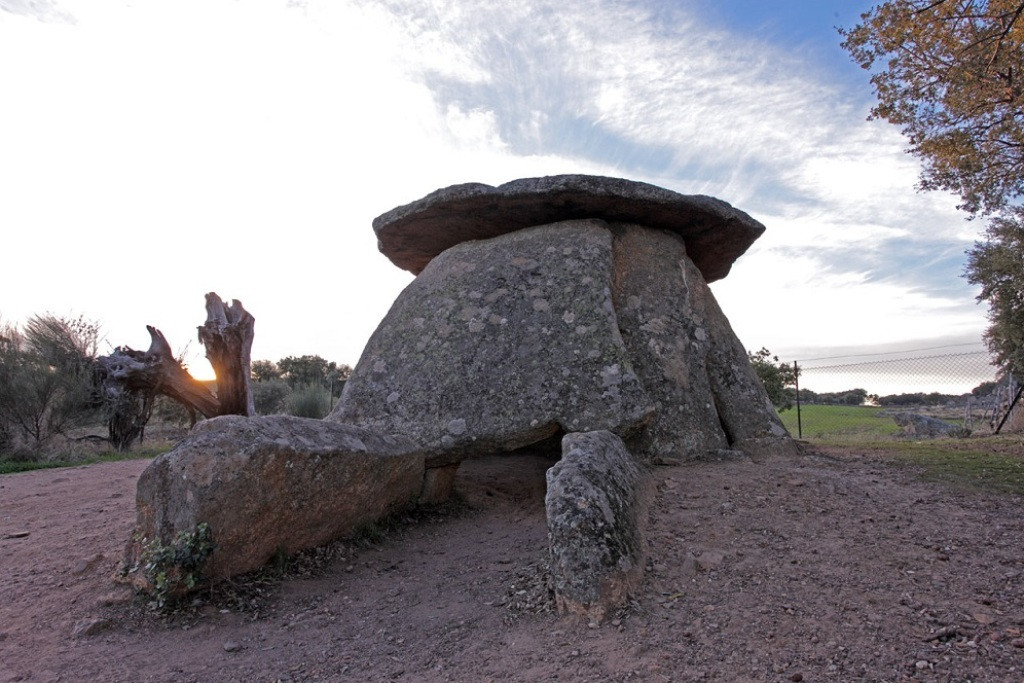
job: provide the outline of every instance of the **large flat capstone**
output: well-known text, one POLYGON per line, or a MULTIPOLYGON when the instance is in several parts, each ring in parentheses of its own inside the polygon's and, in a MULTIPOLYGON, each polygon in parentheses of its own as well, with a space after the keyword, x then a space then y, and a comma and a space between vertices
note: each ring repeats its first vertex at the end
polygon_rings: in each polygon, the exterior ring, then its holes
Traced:
POLYGON ((599 219, 639 224, 653 229, 674 232, 685 240, 690 258, 708 282, 726 277, 733 263, 765 230, 764 226, 745 213, 718 199, 702 195, 686 195, 645 183, 616 178, 585 175, 558 175, 548 177, 520 179, 495 187, 478 183, 461 184, 438 190, 417 201, 394 209, 378 217, 373 223, 380 251, 400 267, 418 275, 434 257, 448 248, 465 241, 485 239, 529 227, 570 219, 599 219))
POLYGON ((496 239, 460 243, 437 256, 403 293, 369 341, 330 420, 360 425, 378 432, 408 434, 428 450, 428 466, 456 462, 470 455, 513 450, 540 441, 559 432, 608 430, 628 437, 648 422, 653 404, 636 376, 620 334, 612 299, 614 267, 611 232, 603 221, 579 219, 507 233, 496 239))
MULTIPOLYGON (((384 436, 359 427, 288 416, 244 417, 227 415, 202 422, 175 449, 158 457, 141 475, 137 489, 137 523, 127 562, 128 566, 145 564, 145 548, 154 541, 170 546, 179 533, 191 534, 202 523, 208 524, 217 547, 203 569, 208 578, 218 580, 262 566, 277 553, 291 553, 342 538, 366 524, 415 503, 424 481, 424 455, 408 437, 384 436)), ((132 581, 145 587, 146 577, 140 573, 132 581)))

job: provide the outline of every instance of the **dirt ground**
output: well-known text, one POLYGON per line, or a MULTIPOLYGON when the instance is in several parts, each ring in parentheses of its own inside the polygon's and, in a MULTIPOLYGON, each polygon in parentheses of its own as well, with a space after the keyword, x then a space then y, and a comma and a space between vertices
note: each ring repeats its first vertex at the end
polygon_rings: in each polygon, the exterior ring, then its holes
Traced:
POLYGON ((920 480, 912 469, 891 464, 884 456, 835 449, 760 463, 733 461, 660 468, 648 532, 649 560, 644 588, 629 607, 601 626, 554 614, 545 581, 544 471, 553 461, 537 456, 508 456, 465 463, 458 482, 465 504, 456 513, 428 515, 392 531, 374 546, 342 544, 295 564, 286 580, 252 579, 221 589, 176 614, 160 615, 112 581, 133 522, 135 481, 148 462, 132 461, 0 476, 0 681, 488 681, 1023 681, 1024 675, 1024 520, 1019 497, 962 490, 920 480))

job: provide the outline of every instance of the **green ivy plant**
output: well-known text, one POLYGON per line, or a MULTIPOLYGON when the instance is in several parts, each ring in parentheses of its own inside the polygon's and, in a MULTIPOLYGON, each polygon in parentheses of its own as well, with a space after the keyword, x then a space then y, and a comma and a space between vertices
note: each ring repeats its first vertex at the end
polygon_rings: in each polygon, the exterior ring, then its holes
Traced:
POLYGON ((155 606, 159 609, 165 608, 172 599, 189 592, 202 583, 203 578, 202 568, 216 547, 209 524, 204 522, 199 524, 191 531, 179 531, 171 543, 164 545, 158 538, 145 542, 140 562, 143 573, 151 586, 150 595, 155 606))

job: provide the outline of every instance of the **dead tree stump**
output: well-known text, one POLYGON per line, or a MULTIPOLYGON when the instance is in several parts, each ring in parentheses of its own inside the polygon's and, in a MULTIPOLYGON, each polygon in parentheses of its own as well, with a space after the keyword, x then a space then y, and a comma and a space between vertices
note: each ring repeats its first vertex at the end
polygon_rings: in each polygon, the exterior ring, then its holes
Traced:
POLYGON ((228 306, 213 292, 206 294, 207 321, 199 329, 199 340, 207 348, 207 355, 216 376, 217 394, 189 373, 175 357, 163 333, 153 326, 146 326, 152 339, 148 351, 139 351, 126 347, 117 347, 112 354, 97 359, 99 383, 108 411, 108 437, 117 450, 127 450, 137 440, 142 438, 156 396, 165 395, 186 407, 191 414, 198 413, 206 417, 234 414, 248 416, 255 415, 250 379, 251 349, 254 333, 254 319, 236 299, 228 306))
POLYGON ((250 417, 255 414, 251 385, 251 348, 254 336, 254 318, 237 299, 227 306, 214 292, 206 294, 207 322, 198 329, 198 338, 206 349, 206 355, 217 378, 218 415, 236 414, 250 417))

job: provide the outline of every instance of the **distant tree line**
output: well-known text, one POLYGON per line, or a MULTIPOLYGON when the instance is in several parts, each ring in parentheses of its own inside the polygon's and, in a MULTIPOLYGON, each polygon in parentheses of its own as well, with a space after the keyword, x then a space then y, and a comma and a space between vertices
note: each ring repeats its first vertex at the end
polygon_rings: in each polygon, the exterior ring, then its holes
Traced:
POLYGON ((799 393, 801 403, 833 405, 877 405, 885 407, 936 406, 962 401, 968 398, 984 399, 990 396, 999 386, 998 382, 987 381, 978 385, 968 394, 947 394, 936 392, 915 392, 885 395, 871 394, 866 389, 858 388, 835 392, 817 392, 802 388, 799 393))
POLYGON ((875 397, 866 390, 861 388, 857 388, 836 392, 815 392, 811 390, 801 388, 799 394, 801 403, 809 404, 842 405, 848 405, 853 406, 862 405, 867 401, 869 396, 875 397))
MULTIPOLYGON (((920 392, 883 395, 873 394, 862 388, 856 388, 834 392, 817 392, 802 387, 799 391, 799 399, 802 404, 814 404, 856 406, 868 404, 889 407, 920 406, 938 406, 970 398, 983 399, 989 397, 1000 385, 995 381, 985 381, 974 388, 970 394, 958 395, 920 392)), ((799 371, 792 363, 784 362, 763 346, 758 352, 748 351, 748 359, 772 403, 781 412, 794 406, 797 396, 796 385, 799 371)))
POLYGON ((261 415, 284 413, 305 417, 324 418, 340 395, 352 371, 350 366, 329 361, 317 355, 287 356, 279 361, 259 360, 252 362, 253 396, 257 413, 261 415))

